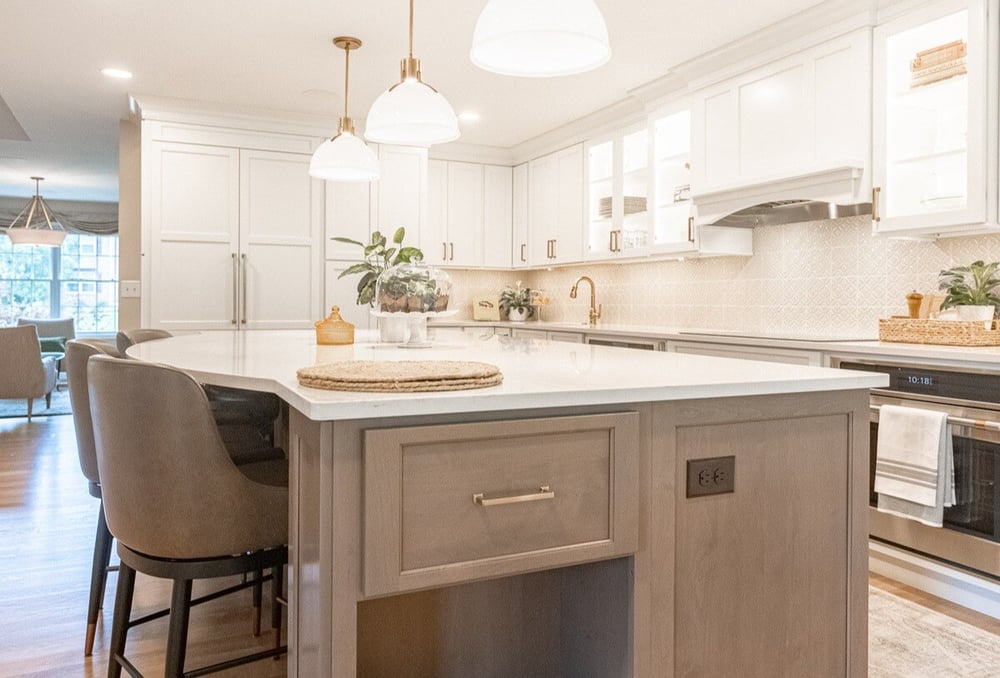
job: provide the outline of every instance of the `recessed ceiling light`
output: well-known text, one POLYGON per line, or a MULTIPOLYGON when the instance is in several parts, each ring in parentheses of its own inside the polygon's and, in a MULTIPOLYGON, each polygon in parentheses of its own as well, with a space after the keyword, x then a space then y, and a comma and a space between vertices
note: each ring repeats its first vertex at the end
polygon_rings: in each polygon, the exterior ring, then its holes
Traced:
POLYGON ((130 79, 134 76, 131 72, 123 69, 109 67, 101 69, 101 73, 106 76, 119 79, 130 79))
POLYGON ((457 117, 461 120, 465 122, 474 122, 480 120, 480 116, 478 113, 469 111, 471 112, 466 112, 460 113, 457 117))

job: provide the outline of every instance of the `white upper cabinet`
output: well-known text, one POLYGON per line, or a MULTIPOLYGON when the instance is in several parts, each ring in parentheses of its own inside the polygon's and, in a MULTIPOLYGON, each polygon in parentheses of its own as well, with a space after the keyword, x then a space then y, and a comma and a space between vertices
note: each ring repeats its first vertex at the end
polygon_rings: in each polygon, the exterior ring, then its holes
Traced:
POLYGON ((587 233, 585 257, 589 259, 607 259, 624 256, 638 256, 644 253, 649 241, 650 224, 648 207, 650 184, 649 157, 649 131, 645 124, 616 133, 609 138, 586 143, 587 233))
POLYGON ((870 31, 859 30, 694 92, 692 113, 691 190, 701 218, 709 220, 753 203, 776 199, 832 199, 842 203, 867 200, 870 181, 867 176, 869 136, 870 31))
POLYGON ((652 208, 652 251, 656 253, 685 252, 696 250, 696 243, 694 218, 695 214, 691 196, 691 112, 688 106, 675 106, 650 115, 650 126, 653 139, 652 148, 652 162, 653 176, 651 196, 652 208))
POLYGON ((582 143, 529 161, 529 226, 528 259, 531 266, 543 266, 579 262, 583 260, 584 203, 584 154, 582 143))
POLYGON ((483 265, 492 268, 507 268, 511 267, 513 203, 513 170, 509 167, 486 165, 484 171, 483 211, 484 215, 483 244, 483 265))
POLYGON ((400 227, 405 227, 406 236, 403 245, 416 246, 422 242, 421 231, 424 220, 425 202, 427 194, 427 150, 423 148, 380 145, 378 151, 380 170, 379 181, 371 183, 376 208, 373 214, 372 230, 381 232, 389 237, 400 227))
POLYGON ((924 6, 879 26, 874 33, 873 221, 875 232, 891 234, 957 234, 970 232, 996 218, 995 173, 997 138, 996 89, 989 89, 988 77, 996 78, 996 5, 980 0, 957 0, 924 6))
POLYGON ((529 167, 526 162, 513 168, 512 175, 512 240, 511 261, 513 268, 523 268, 529 265, 528 251, 529 241, 529 167))
POLYGON ((345 237, 366 244, 370 241, 372 214, 374 207, 371 199, 372 191, 372 184, 368 182, 341 182, 325 181, 325 229, 326 233, 325 250, 326 260, 358 260, 362 255, 361 249, 354 245, 337 242, 333 237, 345 237))

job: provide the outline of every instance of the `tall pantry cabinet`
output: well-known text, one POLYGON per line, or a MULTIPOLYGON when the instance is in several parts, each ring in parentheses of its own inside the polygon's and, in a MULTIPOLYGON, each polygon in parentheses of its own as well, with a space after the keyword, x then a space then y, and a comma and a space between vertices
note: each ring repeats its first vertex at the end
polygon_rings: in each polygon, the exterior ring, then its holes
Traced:
POLYGON ((143 279, 142 324, 171 331, 229 329, 306 328, 322 315, 323 183, 307 175, 315 136, 187 123, 173 119, 161 120, 143 115, 141 133, 143 279))

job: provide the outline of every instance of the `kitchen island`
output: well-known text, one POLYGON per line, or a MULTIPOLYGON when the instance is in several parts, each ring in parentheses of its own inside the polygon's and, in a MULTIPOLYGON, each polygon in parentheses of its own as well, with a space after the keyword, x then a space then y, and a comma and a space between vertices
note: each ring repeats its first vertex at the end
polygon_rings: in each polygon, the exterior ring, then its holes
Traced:
POLYGON ((133 346, 130 356, 178 366, 204 382, 274 392, 288 403, 290 477, 289 674, 301 676, 828 676, 864 676, 867 671, 867 572, 868 388, 885 384, 876 374, 604 347, 439 333, 432 347, 416 349, 361 343, 345 347, 316 346, 312 331, 242 331, 180 336, 133 346), (499 365, 505 382, 487 389, 430 393, 386 394, 326 391, 298 386, 294 371, 313 364, 357 360, 472 360, 499 365))

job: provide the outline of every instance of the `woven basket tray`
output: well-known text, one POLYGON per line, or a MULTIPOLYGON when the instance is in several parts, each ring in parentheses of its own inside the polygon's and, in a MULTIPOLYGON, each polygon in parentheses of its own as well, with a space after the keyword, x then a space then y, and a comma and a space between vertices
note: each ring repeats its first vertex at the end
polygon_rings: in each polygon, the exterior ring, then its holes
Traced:
POLYGON ((982 321, 944 321, 898 317, 879 320, 879 340, 885 342, 929 344, 964 346, 1000 346, 1000 321, 994 320, 991 329, 986 329, 982 321))

